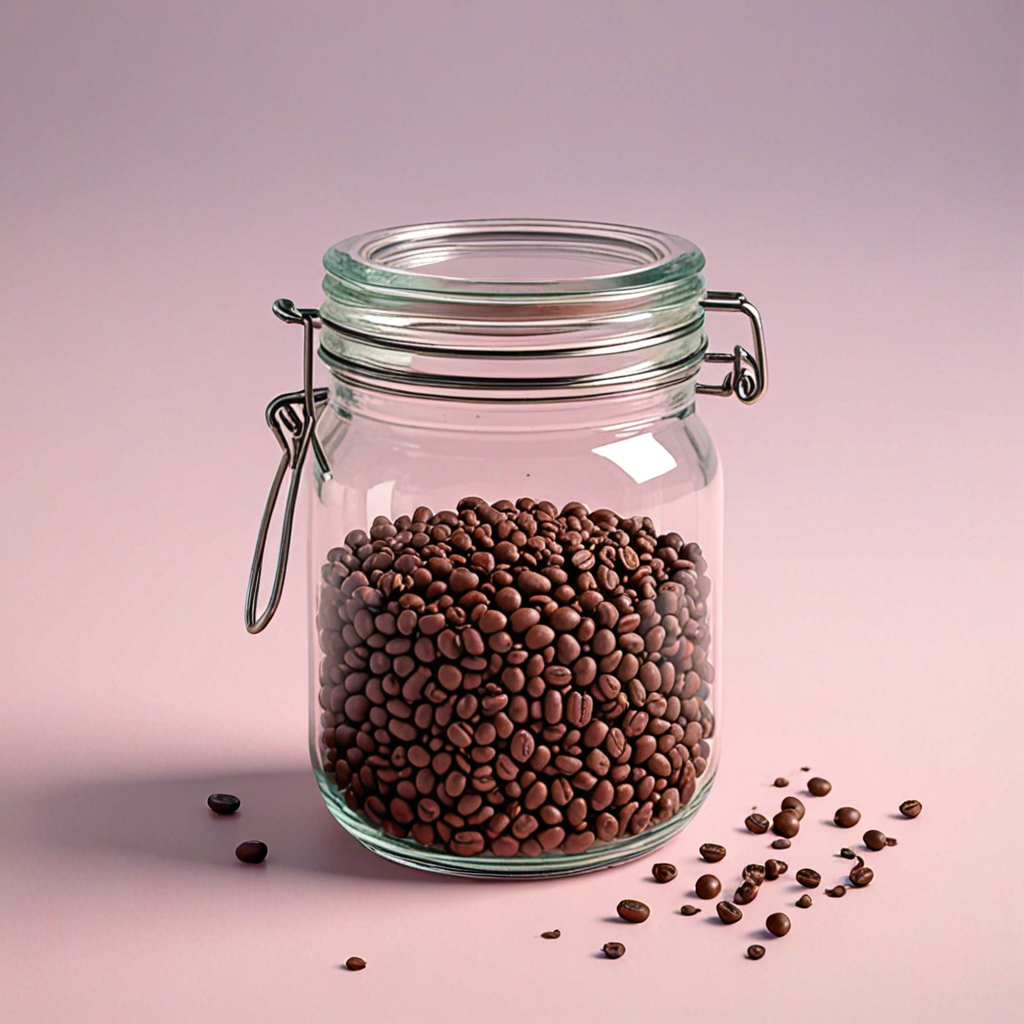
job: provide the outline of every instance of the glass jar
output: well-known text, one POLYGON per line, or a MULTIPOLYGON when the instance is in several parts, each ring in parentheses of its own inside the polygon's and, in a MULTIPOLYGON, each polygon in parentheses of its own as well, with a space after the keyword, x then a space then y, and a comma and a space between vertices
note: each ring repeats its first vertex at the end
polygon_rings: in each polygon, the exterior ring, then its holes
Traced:
POLYGON ((304 389, 276 398, 266 412, 283 452, 261 525, 245 609, 250 632, 264 628, 281 598, 299 480, 310 476, 309 550, 311 754, 322 795, 333 816, 360 842, 389 859, 429 870, 473 875, 539 877, 587 871, 645 855, 677 834, 706 800, 717 768, 721 730, 723 485, 718 453, 694 406, 697 392, 757 401, 767 385, 759 314, 740 293, 707 293, 700 249, 678 236, 618 225, 548 220, 480 220, 409 226, 363 234, 332 247, 325 255, 324 302, 318 311, 278 300, 276 315, 305 329, 304 389), (743 311, 752 325, 755 352, 708 353, 703 314, 710 308, 743 311), (265 543, 277 495, 289 477, 277 567, 266 611, 256 614, 265 543), (705 360, 731 364, 721 384, 696 383, 705 360), (330 387, 313 388, 315 330, 330 387))

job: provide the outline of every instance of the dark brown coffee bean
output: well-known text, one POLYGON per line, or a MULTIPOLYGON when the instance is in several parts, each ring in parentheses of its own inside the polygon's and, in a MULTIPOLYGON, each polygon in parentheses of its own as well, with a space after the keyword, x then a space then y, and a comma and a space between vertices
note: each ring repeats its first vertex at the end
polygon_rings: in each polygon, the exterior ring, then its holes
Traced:
POLYGON ((751 832, 757 834, 763 834, 769 829, 769 820, 763 815, 758 813, 754 813, 745 818, 745 826, 751 832))
POLYGON ((789 786, 789 780, 783 777, 779 777, 775 779, 773 784, 775 787, 782 788, 789 786))
POLYGON ((885 845, 888 847, 896 846, 898 842, 896 838, 892 837, 886 837, 885 845))
POLYGON ((872 829, 864 833, 863 842, 870 850, 879 851, 885 848, 887 844, 887 839, 883 832, 876 829, 872 829))
POLYGON ((750 880, 745 880, 735 891, 732 902, 738 905, 745 905, 753 901, 759 893, 759 885, 750 880))
POLYGON ((617 959, 623 956, 626 951, 624 944, 616 942, 608 942, 603 945, 602 950, 607 958, 612 959, 617 959))
POLYGON ((790 810, 796 815, 799 820, 803 819, 805 815, 805 806, 796 796, 790 796, 783 799, 781 806, 782 810, 790 810))
POLYGON ((645 904, 639 901, 631 899, 627 899, 619 902, 616 909, 618 915, 621 919, 630 923, 641 923, 647 920, 650 914, 650 908, 645 904))
POLYGON ((760 960, 765 954, 765 947, 759 944, 752 944, 747 949, 747 955, 750 960, 760 960))
POLYGON ((754 863, 745 866, 742 873, 743 880, 749 880, 758 886, 765 880, 766 874, 766 865, 754 863))
POLYGON ((815 888, 820 885, 821 879, 820 873, 810 868, 804 868, 797 871, 795 877, 798 883, 808 888, 815 888))
POLYGON ((771 848, 778 850, 789 849, 792 845, 790 840, 786 838, 777 838, 771 844, 771 848))
POLYGON ((716 863, 725 858, 727 852, 725 847, 718 844, 710 843, 706 843, 700 846, 699 851, 700 856, 707 862, 712 863, 716 863))
POLYGON ((800 824, 800 819, 795 811, 787 809, 779 812, 774 816, 772 823, 772 829, 776 834, 786 838, 792 838, 799 832, 800 824))
POLYGON ((900 804, 899 810, 902 815, 907 818, 915 818, 921 813, 922 805, 920 801, 912 800, 907 800, 900 804))
POLYGON ((734 924, 741 920, 743 915, 741 910, 732 903, 725 901, 717 903, 716 910, 721 921, 725 924, 734 924))
POLYGON ((680 909, 680 913, 684 916, 692 916, 701 913, 701 908, 688 904, 682 906, 680 909))
POLYGON ((225 816, 234 814, 240 808, 240 800, 236 796, 228 794, 213 794, 208 797, 207 802, 210 810, 219 815, 225 816))
POLYGON ((834 823, 841 828, 850 828, 856 825, 859 821, 861 816, 858 809, 851 807, 845 806, 840 808, 835 812, 834 819, 834 823))
POLYGON ((791 921, 785 913, 777 912, 768 916, 765 923, 766 928, 773 936, 780 937, 787 935, 791 927, 791 921))
POLYGON ((811 896, 808 894, 804 894, 796 900, 795 906, 804 909, 811 907, 813 902, 811 896))
POLYGON ((844 885, 840 884, 825 890, 826 895, 833 898, 839 898, 845 896, 846 888, 844 885))
POLYGON ((702 899, 712 899, 718 896, 721 891, 721 881, 714 875, 710 874, 706 874, 699 877, 695 884, 695 890, 698 897, 702 899))
POLYGON ((840 851, 840 856, 846 859, 855 859, 857 855, 856 855, 855 851, 847 847, 843 847, 840 851))
POLYGON ((559 929, 553 929, 555 930, 547 931, 541 933, 541 937, 547 939, 556 939, 560 937, 561 933, 559 929))
POLYGON ((367 965, 365 960, 356 956, 348 958, 345 963, 346 969, 350 971, 359 971, 364 969, 367 965))
POLYGON ((849 879, 852 885, 859 888, 867 886, 873 880, 874 874, 872 869, 865 866, 863 858, 857 857, 857 864, 849 873, 849 879))
POLYGON ((261 841, 253 840, 249 840, 238 845, 235 851, 236 858, 243 863, 252 864, 258 864, 263 862, 266 858, 268 854, 268 848, 266 844, 261 841))
POLYGON ((811 795, 821 797, 828 795, 832 787, 829 781, 820 777, 812 777, 807 784, 807 788, 811 795))
POLYGON ((768 880, 775 880, 788 872, 788 864, 783 861, 775 859, 768 859, 765 863, 765 878, 768 880))
POLYGON ((655 863, 652 868, 652 875, 657 882, 664 884, 672 881, 677 875, 677 868, 673 865, 669 863, 655 863))

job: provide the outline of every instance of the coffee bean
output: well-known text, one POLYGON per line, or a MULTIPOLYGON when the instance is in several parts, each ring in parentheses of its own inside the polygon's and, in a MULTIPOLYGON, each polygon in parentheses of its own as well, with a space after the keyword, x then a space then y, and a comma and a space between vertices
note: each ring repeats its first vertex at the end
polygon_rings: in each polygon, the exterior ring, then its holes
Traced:
POLYGON ((771 848, 778 850, 788 849, 792 845, 790 840, 786 838, 777 838, 771 844, 771 848))
POLYGON ((774 781, 773 786, 780 788, 784 788, 790 785, 789 780, 783 777, 777 777, 774 781))
POLYGON ((852 885, 859 888, 867 886, 873 880, 874 874, 871 868, 865 866, 863 858, 857 857, 857 864, 849 873, 849 879, 852 885))
POLYGON ((768 830, 769 822, 765 816, 758 813, 754 813, 745 818, 745 825, 748 831, 757 834, 763 834, 768 830))
POLYGON ((879 851, 885 848, 887 844, 887 839, 883 832, 876 829, 872 829, 864 833, 863 842, 870 850, 879 851))
POLYGON ((843 847, 840 851, 840 856, 846 859, 853 859, 857 856, 854 850, 847 847, 843 847))
POLYGON ((680 909, 680 913, 684 916, 692 916, 701 912, 701 908, 688 904, 682 906, 680 909))
POLYGON ((760 960, 765 954, 765 947, 759 944, 751 944, 747 950, 747 955, 750 960, 760 960))
POLYGON ((774 817, 772 823, 772 829, 776 834, 786 838, 792 838, 799 832, 800 824, 800 819, 796 812, 792 810, 787 809, 779 811, 774 817))
POLYGON ((858 809, 851 807, 845 806, 840 808, 835 812, 834 819, 834 823, 841 828, 849 828, 855 826, 859 821, 861 816, 858 809))
POLYGON ((261 841, 253 840, 249 840, 238 845, 235 851, 236 858, 244 863, 253 864, 258 864, 263 862, 266 858, 268 854, 268 848, 266 844, 261 841))
POLYGON ((844 885, 840 884, 831 888, 827 888, 825 892, 828 897, 839 898, 845 896, 846 888, 844 885))
POLYGON ((767 875, 767 865, 752 863, 744 867, 742 874, 743 880, 749 880, 756 885, 760 885, 765 879, 767 875))
POLYGON ((888 847, 896 846, 898 842, 896 838, 892 837, 886 837, 885 844, 888 847))
POLYGON ((804 868, 797 871, 795 877, 798 883, 808 888, 815 888, 821 883, 821 875, 816 871, 809 868, 804 868))
POLYGON ((210 810, 219 815, 230 815, 235 813, 240 807, 240 800, 236 796, 228 794, 213 794, 208 797, 207 802, 210 810))
POLYGON ((813 902, 811 896, 808 894, 804 894, 796 900, 795 906, 804 909, 811 907, 813 902))
POLYGON ((741 910, 732 903, 725 901, 717 903, 716 910, 721 921, 726 925, 736 923, 741 920, 743 915, 741 910))
POLYGON ((350 971, 359 971, 364 969, 367 965, 365 960, 356 956, 348 958, 345 963, 345 967, 350 971))
POLYGON ((825 796, 830 792, 832 787, 829 781, 820 777, 812 777, 807 784, 807 788, 811 795, 820 797, 825 796))
POLYGON ((707 862, 712 863, 716 863, 725 858, 727 852, 725 847, 718 844, 706 843, 700 846, 699 851, 700 856, 707 862))
POLYGON ((737 905, 746 905, 754 900, 758 894, 759 890, 759 886, 751 880, 746 880, 739 885, 734 894, 732 902, 737 905))
POLYGON ((791 925, 790 920, 786 914, 780 912, 776 912, 768 916, 765 923, 766 929, 773 935, 777 937, 785 936, 790 931, 791 925))
POLYGON ((915 818, 921 813, 922 805, 918 800, 907 800, 900 804, 899 810, 904 817, 911 818, 915 818))
POLYGON ((623 956, 626 951, 624 944, 616 942, 608 942, 603 945, 602 950, 607 958, 612 959, 617 959, 623 956))
POLYGON ((714 875, 710 874, 706 874, 699 877, 695 884, 695 890, 698 897, 702 899, 711 899, 717 897, 721 891, 721 881, 714 875))
POLYGON ((788 869, 788 864, 783 861, 775 859, 770 859, 765 862, 765 878, 770 881, 778 878, 787 873, 788 869))
POLYGON ((541 933, 541 937, 547 939, 556 939, 560 937, 561 933, 559 929, 553 929, 555 930, 547 931, 541 933))
POLYGON ((652 874, 655 880, 660 883, 668 883, 677 877, 677 870, 674 865, 667 863, 655 863, 652 868, 652 874))
POLYGON ((618 915, 621 919, 630 923, 642 923, 648 919, 650 912, 650 908, 645 904, 639 901, 630 899, 626 899, 619 902, 616 909, 618 915))
POLYGON ((790 796, 783 799, 781 806, 782 810, 790 810, 796 815, 799 820, 803 819, 805 815, 805 806, 796 796, 790 796))

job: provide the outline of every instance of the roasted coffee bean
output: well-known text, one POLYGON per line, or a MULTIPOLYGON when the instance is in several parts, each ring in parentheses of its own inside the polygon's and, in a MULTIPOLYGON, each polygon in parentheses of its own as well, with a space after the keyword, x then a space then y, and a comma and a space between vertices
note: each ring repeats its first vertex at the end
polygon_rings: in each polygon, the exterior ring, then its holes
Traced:
POLYGON ((772 841, 771 846, 774 849, 778 850, 789 849, 792 845, 790 840, 786 838, 779 838, 772 841))
POLYGON ((645 904, 639 901, 631 899, 627 899, 619 902, 616 909, 618 915, 621 919, 630 923, 641 923, 647 920, 650 914, 650 908, 645 904))
POLYGON ((727 852, 725 847, 718 844, 706 843, 700 846, 699 851, 700 856, 707 862, 712 863, 716 863, 725 858, 727 852))
POLYGON ((896 838, 892 837, 886 837, 885 844, 888 847, 896 846, 898 842, 896 838))
POLYGON ((760 960, 765 954, 765 947, 759 944, 751 944, 747 950, 747 955, 750 960, 760 960))
POLYGON ((899 807, 900 812, 904 817, 911 818, 915 818, 921 813, 922 805, 919 801, 911 799, 901 803, 899 807))
POLYGON ((879 851, 885 848, 887 844, 887 837, 880 831, 875 828, 864 833, 863 842, 868 849, 875 851, 879 851))
POLYGON ((833 898, 839 898, 845 896, 846 888, 844 885, 840 884, 825 890, 826 895, 833 898))
POLYGON ((732 902, 738 905, 745 905, 753 901, 759 893, 759 886, 751 880, 746 880, 739 885, 734 894, 732 902))
POLYGON ((821 797, 828 795, 832 787, 829 781, 820 777, 812 777, 807 784, 807 788, 811 795, 821 797))
POLYGON ((623 956, 626 951, 624 944, 616 942, 608 942, 603 945, 602 950, 607 958, 612 959, 617 959, 623 956))
POLYGON ((796 815, 799 820, 803 819, 805 815, 805 806, 796 796, 790 796, 783 799, 781 806, 781 810, 790 810, 796 815))
POLYGON ((834 823, 841 828, 850 828, 856 825, 859 821, 861 816, 858 809, 851 807, 845 806, 840 808, 835 812, 834 819, 834 823))
POLYGON ((874 874, 871 868, 865 866, 863 858, 857 857, 857 864, 849 873, 849 879, 852 885, 859 888, 867 886, 873 880, 874 874))
POLYGON ((794 810, 782 810, 775 815, 772 822, 772 830, 778 835, 787 838, 792 838, 799 832, 800 824, 800 819, 794 810))
POLYGON ((692 916, 701 913, 701 908, 688 904, 682 906, 680 909, 680 913, 684 916, 692 916))
POLYGON ((768 916, 765 923, 766 929, 773 935, 777 937, 785 936, 790 931, 791 925, 790 920, 786 914, 780 912, 776 912, 768 916))
POLYGON ((721 891, 721 881, 714 875, 710 874, 706 874, 699 877, 695 884, 695 890, 698 897, 702 899, 711 899, 717 897, 721 891))
POLYGON ((778 878, 787 873, 788 869, 788 864, 783 861, 775 859, 768 859, 765 863, 765 878, 770 881, 778 878))
POLYGON ((769 822, 765 816, 759 813, 753 813, 745 819, 745 825, 748 831, 757 834, 763 834, 768 830, 769 822))
POLYGON ((225 816, 233 814, 240 808, 240 800, 236 796, 228 794, 213 794, 208 797, 207 802, 210 810, 219 815, 225 816))
POLYGON ((783 777, 777 777, 774 781, 773 786, 780 788, 784 788, 790 785, 789 780, 783 777))
POLYGON ((266 858, 268 854, 268 848, 266 844, 261 841, 253 840, 249 840, 238 845, 235 851, 236 858, 243 863, 254 864, 262 863, 266 858))
POLYGON ((857 855, 856 855, 855 851, 847 847, 843 847, 840 851, 840 856, 846 859, 855 859, 857 855))
POLYGON ((811 897, 809 894, 805 894, 796 899, 795 905, 800 908, 805 909, 811 907, 813 902, 811 897))
POLYGON ((345 963, 345 967, 350 971, 359 971, 364 969, 367 965, 365 960, 356 956, 348 958, 345 963))
POLYGON ((555 930, 547 931, 541 933, 541 937, 547 939, 556 939, 560 937, 561 933, 559 929, 553 929, 555 930))
POLYGON ((815 888, 820 885, 821 879, 820 873, 810 868, 804 868, 797 871, 795 877, 798 883, 808 888, 815 888))
POLYGON ((721 921, 725 924, 734 924, 741 920, 743 915, 741 910, 731 902, 725 901, 717 903, 716 910, 721 921))
POLYGON ((677 868, 673 865, 669 863, 655 863, 652 868, 652 874, 655 880, 660 883, 668 883, 677 877, 677 868))
POLYGON ((745 866, 742 873, 743 879, 751 881, 756 885, 760 885, 765 879, 767 875, 767 865, 753 863, 745 866))

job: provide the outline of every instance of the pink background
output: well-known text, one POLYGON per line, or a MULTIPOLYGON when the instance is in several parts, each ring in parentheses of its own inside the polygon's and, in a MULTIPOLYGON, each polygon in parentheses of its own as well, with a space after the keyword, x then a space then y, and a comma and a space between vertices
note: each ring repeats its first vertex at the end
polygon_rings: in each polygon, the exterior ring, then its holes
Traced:
MULTIPOLYGON (((1020 3, 651 3, 4 4, 1 27, 0 1018, 9 1021, 1017 1021, 1021 1006, 1022 6, 1020 3), (297 563, 280 614, 265 635, 249 637, 241 606, 256 523, 278 451, 261 419, 265 402, 300 383, 297 335, 277 325, 269 305, 279 295, 319 303, 320 255, 329 244, 357 232, 404 222, 480 215, 596 218, 674 231, 696 240, 713 289, 743 289, 761 308, 767 328, 771 387, 752 410, 733 402, 702 401, 727 467, 727 740, 716 791, 696 822, 659 857, 591 877, 539 884, 464 883, 395 868, 361 850, 329 820, 306 761, 306 661, 301 566, 297 563), (737 831, 752 805, 770 809, 781 794, 768 787, 777 774, 832 778, 835 789, 810 807, 785 880, 769 884, 732 930, 673 913, 688 897, 705 840, 728 844, 730 891, 743 864, 766 856, 766 841, 737 831), (820 823, 842 802, 901 845, 873 856, 875 883, 792 912, 785 940, 759 939, 768 912, 793 904, 792 870, 816 865, 830 884, 843 875, 833 852, 859 837, 820 823), (646 925, 610 922, 617 900, 637 896, 653 905, 646 925), (234 862, 240 838, 263 837, 272 854, 263 869, 234 862), (238 819, 214 820, 203 806, 215 789, 244 801, 238 819), (657 887, 647 873, 654 859, 677 862, 681 878, 657 887), (903 798, 923 800, 917 821, 892 820, 903 798), (593 955, 609 939, 629 952, 616 963, 593 955), (337 970, 354 953, 371 963, 361 975, 337 970), (769 953, 759 964, 741 952, 752 940, 769 953)), ((744 336, 728 318, 712 323, 719 348, 744 336)))

